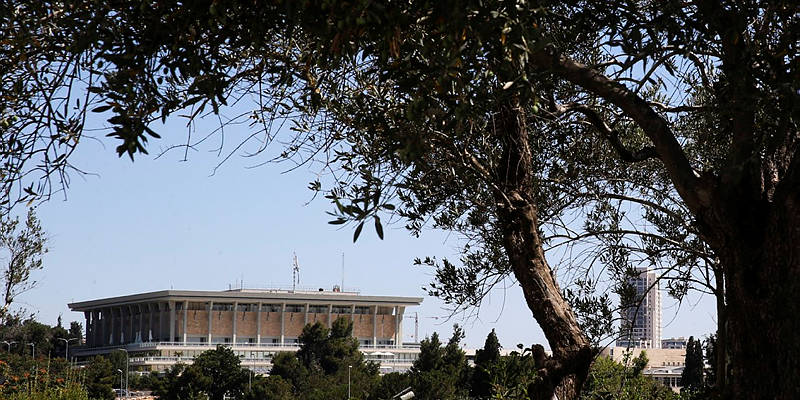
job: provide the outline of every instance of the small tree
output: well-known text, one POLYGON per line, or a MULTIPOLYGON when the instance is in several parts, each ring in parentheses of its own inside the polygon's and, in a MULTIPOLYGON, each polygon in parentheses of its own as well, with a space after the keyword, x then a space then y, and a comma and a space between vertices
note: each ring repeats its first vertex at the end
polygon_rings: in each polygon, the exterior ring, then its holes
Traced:
POLYGON ((493 328, 485 340, 484 348, 476 350, 475 363, 475 368, 472 375, 471 384, 471 396, 482 399, 487 398, 492 394, 492 388, 490 370, 500 359, 500 344, 493 328))
POLYGON ((231 349, 224 346, 218 345, 216 349, 204 352, 195 358, 194 362, 190 369, 196 369, 199 374, 207 378, 207 386, 203 389, 208 395, 210 400, 222 400, 226 395, 236 398, 242 398, 248 378, 247 373, 241 367, 241 361, 231 349))
POLYGON ((2 306, 0 306, 0 321, 4 321, 7 314, 16 297, 35 286, 36 282, 30 280, 31 272, 42 268, 42 255, 48 251, 45 247, 46 239, 45 234, 32 207, 28 212, 24 227, 19 229, 19 219, 6 216, 0 217, 0 251, 4 252, 6 257, 2 279, 2 306))
POLYGON ((703 372, 704 365, 703 358, 702 346, 699 340, 695 340, 691 335, 687 344, 685 360, 685 366, 681 376, 681 380, 682 392, 690 393, 700 391, 704 387, 703 372))
POLYGON ((252 390, 247 393, 244 400, 292 400, 296 399, 293 393, 293 389, 292 384, 288 382, 279 376, 272 375, 265 377, 259 377, 254 380, 252 390))
POLYGON ((417 358, 414 362, 411 368, 411 373, 417 373, 426 372, 440 368, 442 364, 442 360, 441 343, 437 332, 435 332, 428 338, 427 336, 420 344, 420 352, 417 358))
POLYGON ((159 400, 183 400, 206 399, 207 397, 203 394, 210 385, 209 378, 201 374, 199 369, 191 367, 181 363, 177 363, 166 371, 165 375, 154 382, 153 393, 159 400))
MULTIPOLYGON (((600 399, 633 400, 645 399, 652 400, 671 400, 677 397, 669 388, 642 374, 640 369, 636 368, 636 364, 641 364, 634 361, 634 367, 627 367, 614 361, 610 358, 601 356, 593 363, 586 384, 583 389, 581 399, 600 399)), ((640 354, 635 360, 647 359, 640 354)))
POLYGON ((469 383, 470 369, 466 361, 466 356, 460 348, 460 342, 463 337, 463 330, 455 324, 453 334, 446 346, 442 347, 437 333, 421 341, 420 353, 417 360, 413 363, 410 374, 413 382, 414 392, 421 398, 439 399, 458 398, 466 396, 469 389, 469 383))
POLYGON ((104 357, 97 356, 92 358, 86 369, 85 378, 85 384, 89 399, 106 400, 110 400, 114 399, 114 394, 112 386, 114 381, 114 371, 110 362, 104 357))
POLYGON ((373 394, 372 398, 379 399, 392 399, 393 396, 407 388, 412 386, 411 376, 408 373, 392 372, 382 376, 378 386, 373 394))
POLYGON ((348 318, 340 318, 333 322, 330 330, 319 322, 306 325, 299 337, 300 349, 295 353, 280 353, 273 358, 273 367, 269 375, 280 377, 291 384, 297 397, 307 400, 337 398, 345 397, 348 389, 348 373, 350 377, 352 398, 357 399, 368 398, 378 385, 378 364, 364 360, 363 354, 359 351, 357 338, 352 337, 352 321, 348 318))
POLYGON ((518 347, 522 352, 515 351, 508 355, 500 357, 495 364, 491 365, 488 372, 491 380, 490 383, 491 394, 493 399, 521 399, 536 398, 533 393, 529 393, 531 385, 538 381, 536 364, 534 356, 534 350, 538 351, 541 346, 539 345, 523 349, 523 345, 519 344, 518 347))
POLYGON ((718 360, 716 352, 716 334, 714 334, 707 337, 708 338, 704 341, 705 359, 708 366, 705 370, 705 381, 707 387, 714 387, 717 381, 717 360, 718 360))

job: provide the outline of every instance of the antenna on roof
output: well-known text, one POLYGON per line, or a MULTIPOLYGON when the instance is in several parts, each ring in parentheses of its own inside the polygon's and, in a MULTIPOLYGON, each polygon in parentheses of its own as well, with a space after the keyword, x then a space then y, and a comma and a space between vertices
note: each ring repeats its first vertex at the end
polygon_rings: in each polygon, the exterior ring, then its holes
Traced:
POLYGON ((296 286, 299 282, 299 264, 297 256, 295 252, 293 252, 293 270, 292 268, 293 274, 292 290, 293 292, 296 290, 296 286))
POLYGON ((342 259, 341 266, 342 270, 341 279, 341 290, 344 290, 344 285, 345 265, 345 255, 343 251, 342 254, 342 259))

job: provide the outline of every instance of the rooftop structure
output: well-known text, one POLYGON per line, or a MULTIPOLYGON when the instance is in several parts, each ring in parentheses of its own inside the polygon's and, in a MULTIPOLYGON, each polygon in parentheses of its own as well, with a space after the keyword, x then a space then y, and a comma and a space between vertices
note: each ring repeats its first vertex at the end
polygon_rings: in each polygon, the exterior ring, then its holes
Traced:
POLYGON ((684 337, 680 337, 676 338, 667 338, 661 340, 661 348, 666 349, 681 349, 686 348, 687 344, 687 339, 684 337))
POLYGON ((383 372, 408 369, 419 352, 418 346, 403 344, 403 318, 406 307, 417 306, 424 300, 420 297, 364 296, 356 292, 347 292, 335 287, 331 290, 236 289, 221 291, 201 291, 167 290, 79 302, 69 304, 70 310, 83 312, 86 320, 86 345, 77 349, 74 354, 80 358, 125 349, 131 357, 131 365, 141 370, 162 370, 177 362, 190 363, 195 356, 220 344, 230 346, 243 360, 241 364, 262 373, 269 371, 272 356, 279 351, 293 351, 299 348, 298 337, 307 323, 321 322, 329 327, 336 318, 350 318, 353 322, 353 332, 367 358, 380 362, 383 372))

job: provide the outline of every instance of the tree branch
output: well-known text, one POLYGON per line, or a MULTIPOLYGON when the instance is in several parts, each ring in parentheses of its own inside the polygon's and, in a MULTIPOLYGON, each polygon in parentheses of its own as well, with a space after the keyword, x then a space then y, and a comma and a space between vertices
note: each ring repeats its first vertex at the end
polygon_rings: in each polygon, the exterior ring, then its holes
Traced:
POLYGON ((691 210, 697 215, 712 206, 713 186, 701 181, 701 177, 695 172, 681 146, 672 132, 667 121, 652 109, 645 100, 637 96, 627 88, 586 65, 573 60, 559 53, 552 46, 545 49, 531 52, 529 59, 533 64, 581 87, 617 106, 637 123, 653 143, 656 152, 663 163, 676 189, 691 210))
POLYGON ((731 121, 732 141, 725 171, 721 176, 725 184, 750 184, 760 174, 756 173, 741 173, 754 154, 756 145, 754 136, 755 110, 756 102, 752 99, 757 92, 751 66, 752 61, 747 46, 747 23, 741 16, 730 10, 726 10, 719 2, 703 0, 697 2, 698 11, 709 26, 721 39, 722 49, 722 69, 728 77, 729 95, 722 98, 722 104, 727 104, 727 114, 731 121), (740 182, 744 179, 750 182, 740 182))
POLYGON ((623 144, 619 137, 619 132, 611 128, 602 118, 597 111, 583 104, 571 104, 564 106, 557 106, 565 112, 575 111, 584 115, 592 125, 596 127, 603 137, 607 139, 612 147, 623 161, 630 162, 637 162, 660 157, 653 146, 649 146, 637 150, 630 150, 623 144))

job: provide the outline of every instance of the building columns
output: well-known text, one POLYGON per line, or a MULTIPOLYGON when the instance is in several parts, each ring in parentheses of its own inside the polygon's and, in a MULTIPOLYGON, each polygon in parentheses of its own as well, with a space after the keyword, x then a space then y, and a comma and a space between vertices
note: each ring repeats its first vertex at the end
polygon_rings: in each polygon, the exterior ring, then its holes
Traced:
POLYGON ((134 318, 133 307, 130 305, 127 306, 128 312, 129 323, 128 332, 128 337, 127 341, 128 343, 132 343, 136 342, 135 332, 134 325, 134 318))
POLYGON ((256 343, 259 345, 261 344, 261 314, 262 304, 260 301, 257 305, 257 335, 256 343))
POLYGON ((238 309, 238 302, 234 302, 233 304, 233 308, 232 335, 232 342, 235 347, 237 340, 237 331, 238 309))
POLYGON ((183 309, 182 333, 182 341, 185 345, 187 342, 187 331, 188 309, 188 300, 185 300, 182 305, 183 309))
POLYGON ((209 344, 211 343, 212 339, 212 325, 213 327, 212 321, 213 305, 213 301, 209 301, 208 304, 208 331, 207 340, 209 344))
POLYGON ((126 328, 125 313, 124 306, 119 306, 119 335, 115 339, 119 339, 119 344, 125 344, 127 338, 125 332, 126 334, 126 328))
POLYGON ((374 306, 373 315, 373 336, 372 341, 373 347, 377 347, 377 321, 378 305, 374 306))
POLYGON ((169 342, 175 342, 176 313, 175 306, 175 301, 168 302, 169 312, 169 342))
POLYGON ((285 343, 285 312, 286 304, 282 302, 281 307, 281 318, 280 325, 281 323, 280 338, 280 343, 282 347, 285 343))
POLYGON ((86 333, 85 338, 86 336, 86 345, 89 347, 93 347, 93 328, 91 324, 91 311, 84 311, 86 333))
POLYGON ((96 342, 98 346, 106 346, 109 338, 105 335, 108 330, 106 326, 108 322, 108 317, 106 309, 101 309, 97 311, 97 318, 96 325, 97 323, 96 338, 96 342))
POLYGON ((405 307, 401 306, 396 306, 396 310, 395 315, 396 319, 395 340, 395 344, 397 348, 402 347, 403 333, 403 327, 404 311, 405 307))
POLYGON ((116 338, 115 331, 115 320, 116 318, 114 309, 113 308, 109 308, 110 320, 110 330, 109 328, 110 334, 108 340, 108 345, 112 345, 116 344, 117 336, 116 338))
POLYGON ((147 337, 146 341, 151 343, 153 336, 153 304, 148 302, 147 306, 148 314, 148 318, 147 337))
POLYGON ((142 302, 137 305, 138 307, 139 318, 138 333, 139 337, 138 342, 141 342, 140 343, 145 341, 144 334, 144 308, 142 302))
POLYGON ((170 333, 168 323, 169 325, 169 320, 170 316, 169 311, 169 303, 168 302, 164 303, 161 303, 160 324, 160 341, 172 342, 172 339, 165 340, 165 338, 168 338, 170 333))
POLYGON ((332 319, 331 321, 332 315, 332 304, 328 304, 328 315, 327 319, 328 325, 329 330, 332 326, 332 319))

